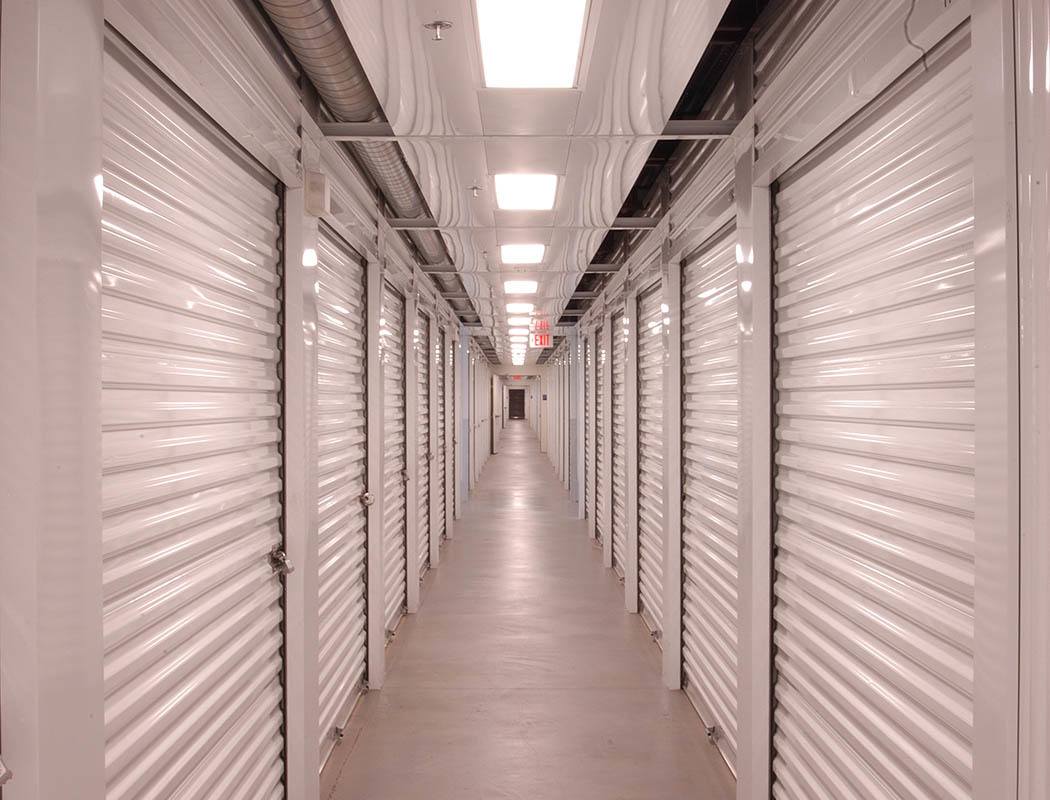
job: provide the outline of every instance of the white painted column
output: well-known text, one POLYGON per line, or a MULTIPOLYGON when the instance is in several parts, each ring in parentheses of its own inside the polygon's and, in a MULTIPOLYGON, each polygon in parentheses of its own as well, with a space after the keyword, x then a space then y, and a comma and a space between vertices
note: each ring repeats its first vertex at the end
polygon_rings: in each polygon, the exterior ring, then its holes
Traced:
MULTIPOLYGON (((589 504, 591 513, 588 519, 588 536, 592 539, 596 539, 596 470, 597 466, 596 455, 596 437, 598 433, 596 425, 596 392, 601 392, 601 387, 597 387, 596 373, 598 358, 598 343, 596 333, 593 328, 585 334, 584 358, 589 344, 590 358, 590 363, 584 365, 591 375, 590 390, 590 397, 581 401, 581 408, 586 409, 585 402, 589 400, 591 412, 589 416, 583 413, 587 439, 590 443, 591 453, 591 471, 589 475, 589 496, 585 498, 585 504, 589 504)), ((586 441, 584 447, 584 463, 583 468, 586 472, 586 441)), ((588 392, 586 374, 583 382, 584 392, 588 392)), ((583 482, 586 488, 588 482, 586 473, 583 482)))
POLYGON ((370 691, 382 688, 385 677, 385 650, 386 644, 384 519, 385 497, 384 373, 381 345, 381 319, 383 296, 382 234, 380 244, 380 258, 370 257, 367 264, 366 284, 367 300, 367 434, 370 445, 367 451, 367 484, 371 502, 368 506, 367 527, 367 679, 370 691))
MULTIPOLYGON (((976 396, 975 463, 974 730, 974 797, 1001 800, 1017 799, 1019 590, 1020 546, 1018 262, 1016 124, 1014 72, 1014 3, 1001 0, 974 0, 971 24, 973 64, 975 289, 975 392, 976 396)), ((1039 57, 1045 67, 1045 50, 1039 57)))
POLYGON ((612 361, 613 343, 612 314, 608 312, 603 316, 600 350, 604 351, 605 363, 602 383, 598 390, 602 393, 603 413, 603 425, 598 435, 602 437, 603 445, 603 472, 605 479, 603 490, 604 504, 607 511, 605 520, 606 528, 602 533, 603 565, 607 568, 613 568, 612 503, 612 447, 613 443, 612 430, 613 411, 612 406, 612 361))
POLYGON ((682 377, 681 262, 669 259, 669 253, 665 253, 663 295, 667 309, 664 314, 667 346, 663 377, 664 392, 663 405, 664 414, 663 427, 664 449, 663 486, 664 563, 663 572, 663 625, 661 630, 664 685, 670 689, 681 689, 682 667, 682 477, 682 377))
POLYGON ((446 449, 445 466, 445 495, 446 533, 447 539, 451 540, 454 534, 455 502, 456 493, 454 488, 456 479, 457 447, 456 421, 458 406, 456 391, 456 376, 458 372, 456 361, 458 338, 456 328, 451 324, 446 327, 445 340, 445 351, 442 356, 446 360, 445 383, 441 390, 445 392, 445 427, 443 445, 446 449))
POLYGON ((630 613, 639 613, 639 549, 638 526, 638 482, 639 470, 638 447, 638 340, 639 332, 638 309, 638 293, 636 288, 632 287, 626 297, 624 317, 628 335, 625 351, 627 360, 624 365, 625 383, 625 423, 626 531, 625 542, 626 551, 624 585, 626 610, 630 613))
POLYGON ((0 296, 3 444, 0 450, 0 700, 4 762, 14 775, 3 791, 6 800, 102 799, 104 795, 100 397, 101 331, 100 300, 102 155, 103 13, 101 0, 24 0, 2 3, 0 82, 0 259, 5 287, 0 296))
POLYGON ((736 172, 737 243, 741 381, 740 461, 738 581, 739 656, 738 661, 738 800, 767 800, 770 794, 771 746, 771 717, 772 501, 772 399, 773 385, 771 197, 769 186, 754 186, 753 141, 750 137, 738 144, 736 172))
POLYGON ((417 613, 420 605, 420 581, 418 519, 418 500, 422 487, 418 478, 418 372, 416 352, 418 345, 420 317, 418 311, 419 304, 414 280, 405 295, 405 357, 406 459, 405 482, 406 554, 407 564, 406 575, 407 613, 417 613))
MULTIPOLYGON (((292 800, 305 800, 319 795, 319 750, 316 744, 319 730, 319 569, 317 459, 314 407, 317 376, 317 354, 315 340, 318 307, 316 302, 318 221, 306 213, 303 187, 286 187, 284 202, 284 319, 283 342, 284 394, 283 421, 285 550, 295 570, 285 577, 285 707, 288 797, 292 800)), ((320 160, 316 143, 304 137, 302 157, 305 169, 316 168, 320 160)))
POLYGON ((437 468, 438 463, 436 455, 440 448, 444 448, 443 433, 439 428, 438 401, 438 393, 444 391, 444 386, 438 378, 439 357, 443 358, 444 354, 439 353, 440 343, 440 334, 436 308, 430 317, 428 335, 429 350, 427 356, 429 363, 429 449, 430 467, 428 471, 430 482, 429 490, 430 504, 430 546, 429 555, 431 568, 437 567, 440 559, 440 525, 438 521, 438 506, 436 499, 440 490, 440 483, 437 468))
POLYGON ((1050 269, 1050 126, 1050 67, 1045 58, 1050 49, 1050 9, 1045 0, 1016 0, 1016 85, 1019 192, 1020 344, 1020 674, 1019 763, 1018 798, 1050 798, 1050 647, 1050 269))
POLYGON ((457 519, 461 517, 463 504, 470 488, 469 474, 470 470, 471 412, 469 338, 465 327, 458 328, 456 355, 456 398, 457 486, 455 502, 455 515, 457 519))

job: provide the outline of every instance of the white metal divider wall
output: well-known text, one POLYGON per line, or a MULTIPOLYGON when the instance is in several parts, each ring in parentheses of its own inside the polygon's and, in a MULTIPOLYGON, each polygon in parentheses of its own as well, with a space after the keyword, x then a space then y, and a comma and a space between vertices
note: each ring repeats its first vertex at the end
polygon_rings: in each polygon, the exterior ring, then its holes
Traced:
POLYGON ((315 424, 318 496, 318 680, 319 688, 320 762, 323 766, 361 691, 367 673, 367 507, 362 503, 367 487, 367 360, 365 271, 359 256, 330 228, 322 222, 318 230, 316 297, 317 306, 315 424))
POLYGON ((775 679, 774 793, 795 796, 970 797, 973 790, 974 564, 974 297, 972 77, 969 30, 953 34, 781 179, 775 198, 776 489, 774 615, 775 679))
POLYGON ((611 487, 610 524, 612 553, 611 565, 620 577, 624 579, 627 561, 627 480, 626 377, 627 342, 629 334, 628 322, 622 309, 613 313, 611 319, 611 435, 610 439, 611 469, 611 487))
POLYGON ((284 781, 282 509, 280 267, 279 184, 128 46, 107 33, 105 44, 103 133, 104 185, 102 275, 102 407, 103 615, 107 799, 184 795, 226 798, 234 788, 257 797, 280 797, 284 781))
POLYGON ((415 473, 416 532, 418 576, 421 580, 430 565, 431 516, 430 501, 430 482, 431 453, 430 440, 431 392, 430 315, 418 310, 413 330, 413 355, 415 362, 416 403, 415 408, 416 428, 415 473))
POLYGON ((682 372, 683 376, 682 481, 682 667, 684 687, 731 768, 735 770, 737 741, 738 643, 738 579, 739 387, 739 320, 735 225, 730 224, 714 235, 682 268, 682 372))
POLYGON ((380 327, 384 397, 384 472, 383 511, 384 533, 384 614, 387 641, 391 638, 407 608, 407 433, 405 328, 406 312, 404 297, 392 286, 384 283, 380 327))
POLYGON ((638 583, 639 612, 659 644, 663 621, 663 562, 665 545, 664 522, 664 437, 663 420, 664 369, 667 352, 667 326, 664 322, 668 306, 663 301, 663 282, 659 280, 639 295, 637 321, 637 409, 636 420, 638 463, 637 469, 638 583))

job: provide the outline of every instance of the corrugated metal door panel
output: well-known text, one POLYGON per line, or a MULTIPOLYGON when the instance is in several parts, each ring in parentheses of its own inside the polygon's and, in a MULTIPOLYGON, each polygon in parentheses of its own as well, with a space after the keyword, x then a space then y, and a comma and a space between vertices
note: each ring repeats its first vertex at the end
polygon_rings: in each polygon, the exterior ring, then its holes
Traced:
POLYGON ((234 790, 266 798, 283 796, 282 579, 270 569, 269 551, 282 545, 279 189, 274 178, 253 162, 134 53, 107 36, 104 70, 102 313, 102 460, 105 766, 108 800, 159 798, 228 798, 234 790))
POLYGON ((335 743, 334 729, 344 724, 348 710, 360 692, 366 669, 366 565, 367 511, 360 499, 367 489, 367 424, 365 271, 355 253, 323 222, 319 229, 316 291, 317 301, 317 379, 315 419, 318 487, 320 744, 322 766, 335 743))
POLYGON ((430 463, 431 459, 430 438, 430 318, 420 311, 413 334, 416 361, 417 421, 416 432, 417 530, 419 573, 421 578, 430 566, 430 463))
POLYGON ((686 690, 706 724, 717 728, 717 745, 734 772, 737 740, 738 606, 738 527, 739 383, 737 273, 734 225, 717 233, 682 271, 682 322, 683 419, 682 438, 682 653, 686 690))
POLYGON ((605 496, 607 477, 605 473, 604 456, 606 445, 603 437, 605 412, 604 407, 604 384, 606 364, 603 327, 598 327, 595 333, 594 364, 594 406, 595 422, 594 461, 595 483, 595 528, 597 541, 604 541, 604 536, 608 535, 608 511, 605 496))
POLYGON ((590 336, 585 336, 584 343, 583 365, 584 369, 584 416, 582 422, 585 455, 584 464, 584 496, 585 518, 591 518, 594 512, 592 505, 592 497, 593 441, 589 421, 593 412, 594 372, 592 346, 590 336))
POLYGON ((612 432, 611 453, 612 503, 610 524, 612 537, 613 565, 619 576, 624 577, 626 565, 626 452, 627 442, 626 419, 626 379, 627 331, 622 310, 612 317, 612 403, 612 432))
POLYGON ((974 340, 972 77, 967 30, 943 43, 914 68, 783 179, 776 198, 777 451, 774 609, 775 729, 774 794, 787 797, 968 798, 972 795, 973 690, 974 340))
POLYGON ((436 511, 437 529, 434 534, 439 537, 439 542, 447 537, 446 522, 446 451, 451 448, 451 443, 446 441, 446 383, 448 364, 446 357, 446 330, 442 327, 438 331, 438 340, 435 346, 435 367, 437 371, 437 433, 439 444, 436 455, 437 483, 436 511))
POLYGON ((407 472, 406 439, 406 378, 404 337, 405 323, 405 300, 390 284, 384 284, 380 326, 384 387, 384 590, 385 604, 384 615, 388 633, 395 630, 406 607, 407 600, 406 483, 407 472))
POLYGON ((637 389, 638 393, 638 523, 639 611, 652 631, 662 630, 663 568, 664 553, 663 510, 664 446, 663 421, 664 368, 667 351, 667 336, 664 318, 667 307, 663 302, 662 283, 658 284, 639 296, 637 389))

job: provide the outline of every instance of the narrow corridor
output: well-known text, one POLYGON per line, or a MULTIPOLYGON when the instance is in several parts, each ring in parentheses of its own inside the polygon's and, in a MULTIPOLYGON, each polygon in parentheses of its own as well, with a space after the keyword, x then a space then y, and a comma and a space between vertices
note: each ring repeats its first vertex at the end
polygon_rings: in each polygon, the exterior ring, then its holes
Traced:
POLYGON ((707 743, 700 720, 683 693, 664 690, 660 678, 661 657, 640 619, 623 611, 623 589, 612 570, 603 569, 600 557, 526 421, 511 421, 504 432, 500 454, 492 458, 455 528, 455 539, 444 546, 441 567, 427 575, 421 612, 405 619, 389 648, 386 687, 366 695, 326 770, 323 795, 338 800, 479 800, 491 798, 641 800, 697 798, 716 800, 732 797, 732 779, 716 750, 707 743))

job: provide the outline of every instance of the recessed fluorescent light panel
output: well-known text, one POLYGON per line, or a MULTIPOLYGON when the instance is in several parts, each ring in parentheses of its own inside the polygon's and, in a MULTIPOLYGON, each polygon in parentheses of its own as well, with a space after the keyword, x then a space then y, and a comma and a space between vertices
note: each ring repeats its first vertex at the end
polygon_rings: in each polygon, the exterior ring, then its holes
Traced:
POLYGON ((514 327, 523 326, 527 326, 531 324, 531 318, 526 316, 516 316, 508 318, 507 323, 510 326, 514 327))
POLYGON ((507 280, 504 284, 505 293, 510 294, 536 294, 538 287, 537 281, 531 280, 507 280))
POLYGON ((477 0, 477 14, 485 84, 491 88, 571 88, 575 85, 587 0, 533 0, 513 2, 506 0, 477 0))
POLYGON ((497 204, 500 210, 551 210, 554 206, 557 187, 557 176, 552 174, 511 174, 495 174, 494 179, 497 204))
POLYGON ((533 310, 534 307, 532 303, 514 302, 506 304, 506 311, 510 314, 530 314, 533 310))
POLYGON ((510 328, 508 332, 510 336, 528 336, 529 332, 528 328, 510 328))
POLYGON ((508 340, 513 344, 526 344, 528 341, 528 337, 519 335, 511 335, 508 340))
POLYGON ((537 264, 541 262, 543 258, 545 250, 545 245, 541 244, 505 244, 501 246, 501 260, 506 264, 537 264))

